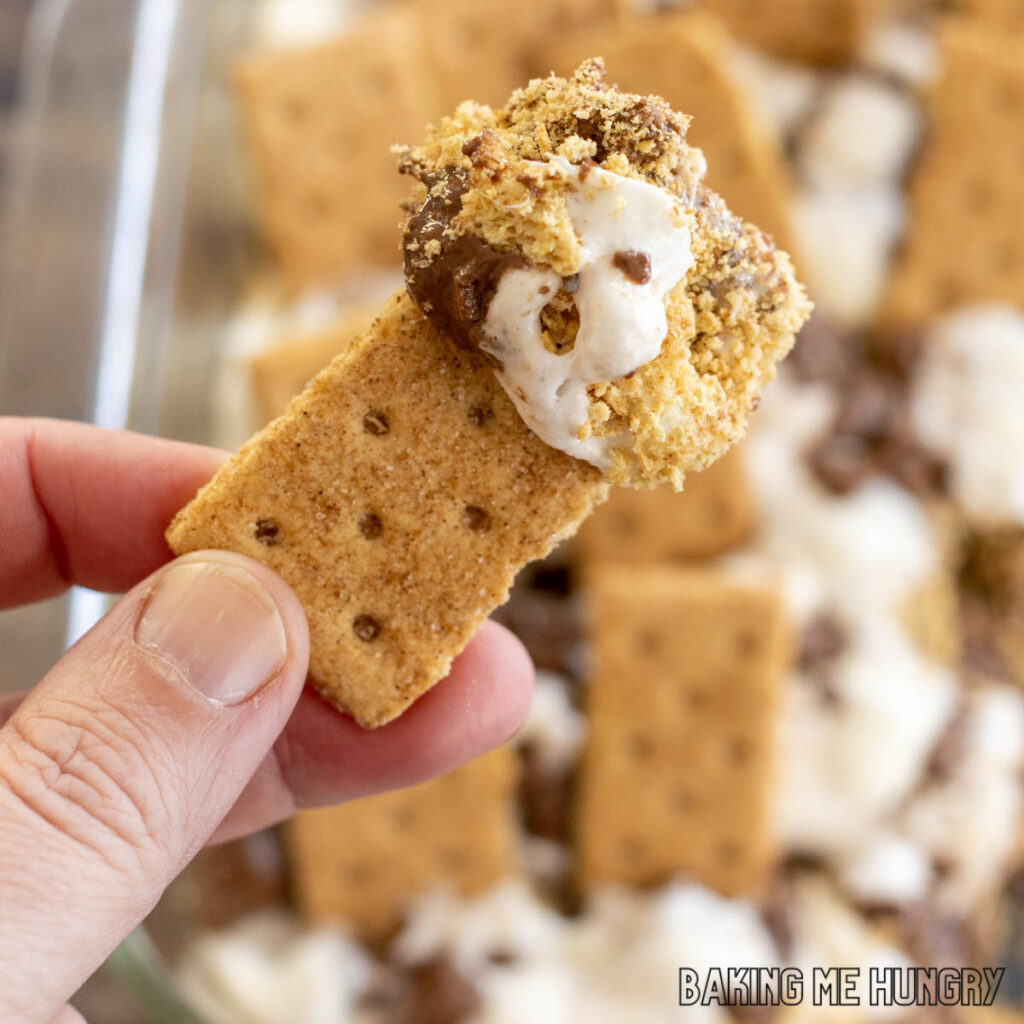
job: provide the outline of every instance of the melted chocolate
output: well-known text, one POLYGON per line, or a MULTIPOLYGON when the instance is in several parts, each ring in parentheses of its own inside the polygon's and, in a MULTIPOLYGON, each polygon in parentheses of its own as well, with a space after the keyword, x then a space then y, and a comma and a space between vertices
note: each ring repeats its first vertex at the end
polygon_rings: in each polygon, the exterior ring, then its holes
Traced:
POLYGON ((452 237, 444 232, 461 209, 462 197, 466 189, 466 173, 458 168, 424 175, 420 178, 429 190, 424 204, 409 218, 403 243, 407 289, 410 295, 424 313, 459 346, 470 351, 479 351, 484 340, 483 327, 489 305, 506 270, 525 266, 523 259, 515 254, 501 252, 479 237, 462 234, 452 237), (441 250, 431 257, 426 250, 429 243, 437 243, 441 250))

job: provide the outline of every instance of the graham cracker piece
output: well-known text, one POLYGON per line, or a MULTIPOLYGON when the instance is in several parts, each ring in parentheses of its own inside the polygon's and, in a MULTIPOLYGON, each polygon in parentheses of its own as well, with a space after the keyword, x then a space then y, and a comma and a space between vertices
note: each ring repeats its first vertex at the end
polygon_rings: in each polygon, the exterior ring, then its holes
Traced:
POLYGON ((928 100, 930 123, 924 148, 911 175, 908 236, 891 277, 886 320, 897 331, 917 328, 945 312, 964 305, 987 302, 1003 302, 1019 305, 1024 294, 1024 239, 1019 228, 1024 221, 1024 67, 1018 44, 1002 32, 960 22, 949 25, 940 38, 943 72, 928 100))
POLYGON ((166 536, 175 553, 222 547, 256 558, 278 572, 300 596, 311 630, 311 678, 324 696, 369 728, 386 724, 446 674, 453 659, 487 615, 505 600, 516 572, 572 532, 608 491, 599 471, 543 444, 525 425, 483 359, 461 351, 427 321, 403 291, 392 298, 370 330, 317 377, 282 416, 254 437, 173 521, 166 536))
POLYGON ((702 559, 717 556, 744 543, 753 531, 756 507, 748 484, 741 448, 735 448, 702 472, 687 475, 683 492, 677 493, 668 488, 645 490, 615 487, 607 503, 584 524, 579 537, 579 551, 585 562, 657 563, 702 559))
POLYGON ((885 6, 886 0, 700 0, 700 7, 719 16, 738 38, 751 45, 781 58, 821 66, 844 61, 852 56, 872 21, 885 6))
POLYGON ((250 361, 250 371, 254 396, 261 423, 266 423, 282 414, 293 397, 302 391, 315 375, 370 327, 378 311, 378 307, 361 306, 348 312, 328 330, 283 340, 257 353, 250 361))
POLYGON ((313 923, 346 922, 363 935, 382 938, 398 926, 411 900, 434 887, 447 888, 465 896, 480 892, 512 872, 515 866, 514 797, 518 762, 512 749, 506 745, 444 776, 413 787, 373 796, 334 807, 301 812, 289 824, 286 832, 298 902, 305 917, 313 923))
POLYGON ((602 883, 657 884, 676 876, 688 876, 726 895, 756 892, 765 880, 774 856, 771 804, 780 680, 791 650, 778 594, 739 587, 713 571, 665 567, 595 566, 586 578, 595 666, 586 701, 590 732, 582 763, 578 826, 580 876, 585 890, 602 883))
POLYGON ((415 0, 414 7, 418 17, 428 61, 436 76, 446 111, 469 99, 496 107, 504 105, 510 93, 525 82, 531 70, 531 57, 549 36, 614 19, 616 0, 521 0, 515 3, 488 3, 477 0, 415 0))
POLYGON ((1008 28, 1019 32, 1024 30, 1024 5, 1018 0, 960 0, 959 6, 966 12, 994 27, 1008 28))
POLYGON ((585 58, 601 54, 608 69, 608 80, 628 91, 662 96, 672 108, 693 117, 686 140, 704 151, 708 165, 707 184, 725 199, 731 211, 769 233, 781 248, 792 251, 789 217, 789 182, 778 144, 762 128, 744 91, 727 73, 729 39, 714 20, 699 13, 687 12, 633 17, 616 26, 562 36, 542 52, 543 71, 552 66, 557 73, 568 73, 585 58))
POLYGON ((237 68, 236 85, 254 173, 260 224, 287 284, 294 289, 340 278, 348 271, 398 264, 400 205, 409 190, 395 172, 392 144, 421 134, 425 125, 442 111, 421 43, 418 24, 408 7, 397 5, 363 17, 341 38, 315 47, 250 56, 237 68))

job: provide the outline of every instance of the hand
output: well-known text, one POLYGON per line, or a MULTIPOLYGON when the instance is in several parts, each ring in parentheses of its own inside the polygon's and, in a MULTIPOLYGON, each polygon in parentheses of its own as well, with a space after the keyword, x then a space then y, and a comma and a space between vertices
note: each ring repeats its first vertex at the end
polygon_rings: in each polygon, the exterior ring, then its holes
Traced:
POLYGON ((65 1003, 125 935, 146 916, 170 881, 204 844, 260 829, 304 806, 332 803, 415 782, 443 772, 509 738, 526 714, 533 673, 522 646, 500 627, 488 623, 457 660, 449 677, 393 724, 367 733, 304 687, 309 647, 305 619, 294 594, 274 573, 247 558, 222 552, 200 552, 165 565, 171 559, 162 534, 170 518, 216 470, 224 455, 208 449, 59 422, 0 419, 0 608, 41 600, 75 584, 127 595, 29 692, 0 699, 0 1021, 80 1020, 65 1003))

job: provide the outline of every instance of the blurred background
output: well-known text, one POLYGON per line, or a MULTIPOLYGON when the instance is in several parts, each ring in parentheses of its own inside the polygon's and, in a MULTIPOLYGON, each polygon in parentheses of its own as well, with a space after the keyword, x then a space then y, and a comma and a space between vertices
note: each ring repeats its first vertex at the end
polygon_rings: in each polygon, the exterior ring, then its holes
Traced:
MULTIPOLYGON (((678 494, 620 492, 544 564, 527 569, 497 616, 524 639, 541 672, 529 724, 505 749, 417 789, 305 815, 286 827, 204 853, 76 1003, 91 1021, 450 1023, 470 1022, 1015 1021, 1024 787, 1024 134, 1024 5, 1017 0, 410 0, 0 0, 0 412, 70 418, 235 448, 366 327, 385 296, 400 286, 398 206, 406 190, 389 151, 468 98, 498 105, 526 79, 603 56, 612 83, 661 95, 694 118, 689 138, 707 154, 710 185, 790 252, 818 308, 739 448, 678 494), (678 966, 1009 965, 1005 1015, 919 1008, 682 1010, 675 1004, 678 966)), ((0 690, 29 686, 105 609, 105 598, 79 590, 59 600, 0 615, 0 690)))

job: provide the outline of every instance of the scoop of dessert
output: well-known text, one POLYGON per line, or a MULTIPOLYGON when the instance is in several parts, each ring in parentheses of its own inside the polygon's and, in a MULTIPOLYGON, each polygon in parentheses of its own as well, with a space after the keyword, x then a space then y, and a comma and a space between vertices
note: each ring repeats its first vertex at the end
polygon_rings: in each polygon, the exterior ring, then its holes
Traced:
POLYGON ((787 255, 755 227, 732 215, 720 198, 704 186, 705 158, 685 141, 689 118, 673 111, 662 99, 625 93, 605 83, 601 60, 588 60, 568 80, 552 76, 531 82, 498 111, 469 101, 431 130, 422 146, 400 150, 400 167, 417 180, 404 236, 406 283, 414 302, 457 344, 484 354, 527 425, 546 443, 601 469, 612 482, 644 487, 667 482, 680 489, 687 471, 703 469, 743 435, 749 414, 811 308, 787 255))

